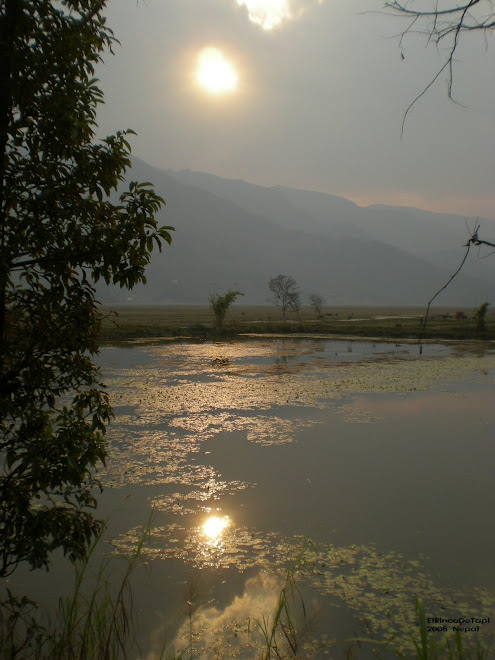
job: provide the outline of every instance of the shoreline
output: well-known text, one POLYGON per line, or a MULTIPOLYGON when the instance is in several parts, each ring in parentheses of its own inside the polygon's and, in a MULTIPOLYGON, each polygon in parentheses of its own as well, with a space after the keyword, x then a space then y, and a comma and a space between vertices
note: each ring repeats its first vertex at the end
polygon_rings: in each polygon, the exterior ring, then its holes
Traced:
POLYGON ((251 338, 268 339, 305 339, 381 343, 397 343, 413 345, 444 344, 460 344, 464 346, 472 345, 479 346, 485 344, 495 349, 495 339, 457 338, 427 337, 421 341, 417 338, 395 336, 379 336, 348 334, 303 332, 299 333, 286 333, 268 332, 266 333, 237 333, 233 334, 227 333, 222 336, 215 335, 204 337, 190 334, 180 335, 160 335, 136 336, 131 334, 120 336, 105 336, 101 338, 101 345, 105 346, 122 343, 145 344, 152 342, 168 342, 181 341, 223 343, 231 343, 242 338, 247 339, 251 338))

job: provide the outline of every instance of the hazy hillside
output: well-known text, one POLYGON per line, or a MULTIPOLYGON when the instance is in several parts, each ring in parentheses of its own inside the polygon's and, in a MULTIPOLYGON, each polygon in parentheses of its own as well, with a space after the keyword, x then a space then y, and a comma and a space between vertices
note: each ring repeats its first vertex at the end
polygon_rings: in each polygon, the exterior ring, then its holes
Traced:
MULTIPOLYGON (((234 202, 242 208, 267 216, 287 228, 323 234, 331 238, 350 237, 380 241, 409 252, 433 264, 454 272, 462 257, 464 245, 476 220, 458 215, 434 213, 414 208, 379 205, 360 207, 346 199, 332 195, 280 186, 265 188, 240 180, 223 179, 210 174, 187 170, 179 172, 167 172, 179 181, 191 184, 234 202)), ((495 259, 480 259, 478 250, 473 250, 463 273, 491 282, 495 281, 495 259)), ((483 235, 495 237, 495 219, 479 219, 483 235)), ((486 247, 481 256, 488 254, 486 247)))
POLYGON ((185 170, 180 172, 166 172, 180 182, 195 186, 232 202, 249 212, 262 215, 286 228, 324 234, 334 238, 338 236, 358 236, 371 239, 371 235, 355 223, 362 210, 354 203, 341 197, 280 187, 267 188, 239 180, 223 179, 207 173, 185 170))
MULTIPOLYGON (((99 287, 98 292, 102 302, 130 299, 140 302, 206 302, 209 294, 235 287, 246 293, 244 303, 261 303, 267 301, 267 279, 281 273, 290 274, 296 279, 305 294, 315 292, 322 294, 329 304, 423 304, 450 275, 451 270, 427 261, 427 254, 439 246, 447 250, 454 244, 454 254, 460 234, 456 217, 430 214, 412 209, 398 209, 375 207, 364 209, 343 198, 279 187, 265 188, 240 181, 233 181, 194 172, 171 173, 156 169, 135 158, 130 179, 152 181, 167 205, 160 217, 161 223, 175 225, 172 247, 165 247, 163 254, 155 254, 147 274, 148 285, 136 287, 130 294, 114 288, 99 287), (414 238, 431 230, 433 238, 423 254, 419 254, 422 241, 414 238)), ((442 304, 476 305, 495 296, 495 278, 487 282, 464 276, 442 296, 442 304)))

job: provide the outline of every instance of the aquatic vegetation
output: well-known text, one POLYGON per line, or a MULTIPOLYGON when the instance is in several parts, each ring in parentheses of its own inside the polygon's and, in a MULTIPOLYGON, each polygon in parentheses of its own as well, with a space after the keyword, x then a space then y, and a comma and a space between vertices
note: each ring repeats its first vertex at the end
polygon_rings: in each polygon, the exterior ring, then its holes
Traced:
MULTIPOLYGON (((255 657, 271 637, 271 623, 259 613, 241 614, 241 603, 253 602, 254 585, 263 586, 265 615, 280 605, 280 583, 287 571, 287 561, 296 556, 302 537, 275 523, 273 532, 257 524, 251 509, 237 519, 236 506, 260 505, 255 493, 263 487, 266 498, 284 497, 270 488, 270 470, 277 470, 279 487, 286 472, 294 481, 292 490, 305 497, 308 508, 320 492, 329 498, 326 524, 333 528, 342 491, 338 465, 351 470, 346 454, 341 460, 340 436, 329 433, 321 458, 339 463, 332 473, 336 489, 323 490, 301 463, 295 471, 282 462, 301 440, 331 420, 341 433, 352 427, 345 441, 351 442, 357 424, 368 424, 371 435, 385 419, 390 427, 401 417, 406 435, 419 414, 431 420, 471 404, 462 391, 493 383, 495 354, 452 351, 447 347, 428 347, 420 358, 406 346, 353 344, 352 351, 313 340, 301 341, 146 346, 146 360, 123 369, 108 369, 111 397, 119 403, 116 421, 110 431, 109 465, 102 479, 117 488, 130 485, 144 490, 159 514, 157 525, 142 551, 149 560, 177 560, 192 568, 222 575, 245 574, 245 593, 223 606, 218 603, 200 606, 179 631, 177 649, 195 650, 199 657, 255 657), (231 519, 214 540, 203 533, 206 516, 231 519), (263 622, 265 633, 249 624, 249 616, 263 622), (257 471, 263 476, 263 484, 257 484, 257 471), (206 621, 219 621, 217 630, 206 621)), ((331 607, 350 612, 359 631, 379 645, 388 641, 397 657, 413 657, 418 651, 411 636, 418 632, 415 602, 420 595, 427 612, 486 617, 495 607, 495 596, 488 589, 442 583, 424 556, 411 550, 409 556, 394 552, 384 543, 331 543, 329 531, 297 579, 331 607)), ((394 447, 372 435, 362 456, 351 456, 362 467, 354 473, 376 491, 380 489, 379 475, 369 474, 376 462, 374 454, 394 447)), ((487 391, 481 390, 473 413, 478 424, 493 424, 492 408, 486 404, 487 391)), ((124 553, 137 541, 138 531, 133 527, 114 541, 124 553)), ((332 644, 311 646, 314 640, 308 642, 302 657, 321 657, 332 644)), ((367 503, 354 500, 350 482, 348 500, 361 516, 367 503)), ((463 639, 463 654, 474 652, 469 638, 463 639)), ((280 642, 270 657, 284 657, 280 642)), ((392 488, 401 486, 404 476, 390 482, 392 488)), ((439 645, 448 659, 446 641, 438 640, 439 645)), ((285 620, 286 631, 292 641, 290 620, 285 620)), ((306 519, 321 515, 307 510, 306 519)), ((418 443, 418 438, 411 432, 410 442, 418 443)))
MULTIPOLYGON (((288 564, 297 566, 298 579, 302 585, 310 586, 323 598, 327 598, 333 607, 344 607, 352 612, 361 629, 376 640, 394 639, 393 648, 400 652, 414 652, 414 644, 410 635, 418 628, 414 605, 420 595, 430 616, 484 618, 495 609, 495 592, 477 587, 446 585, 428 573, 425 556, 410 560, 398 553, 377 548, 375 544, 340 546, 324 543, 307 545, 303 536, 289 537, 277 532, 262 534, 257 530, 231 524, 222 531, 220 543, 213 543, 202 534, 202 525, 192 526, 176 524, 154 528, 142 551, 147 558, 176 558, 188 563, 198 569, 212 568, 224 571, 231 569, 257 575, 285 576, 288 564), (303 562, 300 555, 301 547, 305 548, 303 562)), ((117 540, 116 545, 122 552, 136 543, 138 529, 117 540)))
MULTIPOLYGON (((109 431, 109 465, 102 473, 103 482, 115 487, 125 483, 146 484, 187 483, 194 485, 215 476, 207 466, 192 465, 191 460, 200 450, 202 442, 222 432, 244 431, 250 441, 265 445, 282 444, 293 441, 300 430, 321 423, 311 411, 333 408, 348 394, 393 393, 442 389, 448 381, 476 383, 491 382, 489 373, 495 364, 495 355, 428 358, 397 357, 392 344, 386 357, 360 359, 351 365, 322 354, 321 345, 312 341, 304 343, 205 344, 151 347, 146 349, 154 359, 128 369, 110 370, 106 378, 115 407, 116 419, 109 431), (272 373, 273 361, 288 355, 308 360, 289 364, 284 372, 272 373), (212 365, 212 360, 219 353, 229 360, 228 370, 212 365)), ((378 416, 357 409, 355 404, 343 403, 340 410, 349 421, 374 421, 378 416)))

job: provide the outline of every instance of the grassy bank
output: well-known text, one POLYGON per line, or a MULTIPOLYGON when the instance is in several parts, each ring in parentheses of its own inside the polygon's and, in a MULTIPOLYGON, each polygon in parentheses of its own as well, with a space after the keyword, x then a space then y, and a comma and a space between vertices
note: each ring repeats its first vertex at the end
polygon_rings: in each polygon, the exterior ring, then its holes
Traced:
MULTIPOLYGON (((318 319, 310 308, 302 308, 299 315, 292 314, 285 323, 278 308, 270 306, 251 306, 235 305, 228 313, 224 326, 224 334, 232 336, 243 334, 280 334, 303 333, 341 336, 400 339, 419 339, 425 312, 425 308, 343 307, 324 308, 322 317, 318 319)), ((208 305, 116 305, 103 307, 105 317, 102 328, 102 341, 110 341, 144 337, 183 337, 216 338, 213 326, 213 315, 208 305)), ((486 320, 486 330, 482 333, 476 330, 475 309, 434 308, 430 315, 422 338, 440 340, 495 340, 495 315, 489 311, 486 320)))

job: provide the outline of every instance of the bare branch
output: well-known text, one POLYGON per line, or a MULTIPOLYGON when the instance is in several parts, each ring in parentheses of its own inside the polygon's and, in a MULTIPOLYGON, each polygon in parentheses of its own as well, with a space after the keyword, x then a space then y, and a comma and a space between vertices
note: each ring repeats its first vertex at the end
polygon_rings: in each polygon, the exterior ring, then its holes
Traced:
POLYGON ((386 13, 403 16, 408 19, 408 24, 400 34, 399 43, 402 57, 404 58, 402 49, 404 40, 407 35, 413 33, 425 34, 428 46, 432 42, 438 45, 445 40, 449 44, 445 60, 437 72, 426 86, 411 102, 404 113, 401 129, 401 136, 403 136, 406 119, 414 106, 438 80, 442 73, 447 70, 447 82, 448 98, 461 106, 453 96, 455 54, 459 47, 462 34, 466 32, 481 31, 484 35, 495 28, 495 10, 491 0, 472 0, 456 6, 454 0, 449 8, 440 9, 436 0, 430 10, 416 9, 415 0, 387 0, 384 5, 386 13), (482 13, 482 7, 486 7, 486 13, 482 13), (477 6, 477 12, 472 11, 477 6))
POLYGON ((449 8, 444 10, 440 10, 436 9, 432 11, 424 11, 411 9, 405 5, 395 0, 394 1, 385 3, 385 7, 403 14, 409 14, 417 17, 432 16, 435 20, 438 16, 445 15, 454 15, 468 10, 481 1, 482 0, 470 0, 469 4, 449 8))
POLYGON ((484 257, 480 257, 480 259, 485 259, 493 255, 494 253, 495 255, 495 250, 494 250, 488 254, 483 256, 484 257))
POLYGON ((459 273, 463 267, 466 261, 472 246, 477 246, 484 245, 495 248, 495 243, 479 238, 478 234, 480 226, 476 220, 475 227, 470 237, 465 245, 466 251, 457 269, 449 279, 434 295, 428 302, 418 342, 421 345, 429 314, 430 306, 440 293, 445 290, 459 273))
POLYGON ((495 248, 495 243, 488 241, 476 238, 475 241, 472 237, 470 240, 475 246, 484 245, 489 246, 495 248))
POLYGON ((405 125, 406 120, 409 113, 417 102, 421 99, 434 84, 444 70, 449 64, 449 60, 448 59, 430 82, 413 100, 409 105, 406 110, 403 116, 401 127, 401 138, 403 137, 405 125))
POLYGON ((446 289, 461 270, 468 256, 470 250, 471 244, 469 240, 466 246, 466 250, 463 258, 459 266, 453 275, 449 279, 434 295, 429 301, 427 305, 426 311, 421 330, 418 342, 421 345, 429 314, 430 306, 440 293, 446 289))

